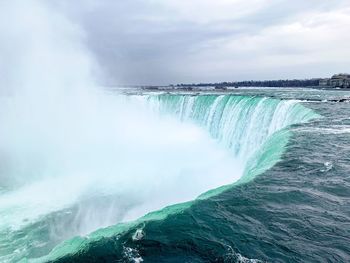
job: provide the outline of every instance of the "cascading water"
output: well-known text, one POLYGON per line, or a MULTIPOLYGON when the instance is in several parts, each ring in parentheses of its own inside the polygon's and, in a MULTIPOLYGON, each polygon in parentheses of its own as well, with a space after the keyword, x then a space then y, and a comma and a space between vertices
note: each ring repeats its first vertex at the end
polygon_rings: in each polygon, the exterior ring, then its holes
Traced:
POLYGON ((293 124, 305 122, 318 116, 318 115, 302 106, 296 101, 291 100, 283 101, 267 98, 238 96, 220 95, 212 95, 190 96, 182 95, 162 95, 158 96, 150 96, 149 100, 154 108, 161 112, 166 112, 175 114, 183 121, 190 121, 195 123, 204 128, 226 148, 230 150, 234 157, 239 160, 244 168, 246 164, 256 151, 261 148, 264 143, 270 139, 273 134, 282 129, 293 124))
MULTIPOLYGON (((222 146, 229 150, 234 157, 244 169, 241 175, 240 181, 245 182, 249 181, 257 175, 272 167, 280 158, 288 141, 290 134, 288 130, 283 129, 294 124, 306 122, 312 119, 320 117, 319 115, 304 107, 296 101, 290 100, 283 101, 269 98, 222 95, 202 95, 198 96, 178 95, 159 95, 157 96, 149 96, 148 99, 154 109, 159 112, 174 114, 183 121, 192 122, 207 130, 213 138, 217 140, 222 146)), ((201 198, 208 197, 212 194, 221 192, 228 187, 224 186, 209 193, 201 195, 201 198)))
MULTIPOLYGON (((198 96, 178 95, 146 95, 129 97, 125 102, 150 107, 154 113, 160 115, 159 125, 170 116, 174 116, 183 122, 193 124, 207 131, 216 141, 219 149, 226 149, 231 159, 227 159, 213 155, 203 155, 203 151, 212 151, 216 148, 204 148, 199 145, 207 140, 199 141, 198 145, 187 141, 187 146, 178 148, 173 144, 167 149, 172 155, 165 154, 166 150, 162 148, 160 152, 154 152, 152 157, 167 163, 161 164, 150 163, 151 166, 156 166, 155 170, 145 170, 140 174, 148 180, 155 179, 150 183, 142 182, 142 187, 136 189, 149 188, 154 194, 141 195, 142 202, 135 201, 131 206, 122 207, 120 203, 132 197, 132 188, 127 188, 130 192, 121 197, 118 189, 114 189, 101 203, 114 204, 104 209, 98 209, 99 203, 95 203, 91 198, 96 200, 105 195, 103 191, 84 201, 91 204, 83 206, 80 200, 75 201, 83 207, 78 210, 66 208, 67 214, 61 213, 51 215, 60 219, 53 223, 60 225, 65 225, 66 220, 73 218, 72 224, 76 227, 80 226, 86 217, 91 219, 91 214, 95 216, 92 221, 98 222, 87 230, 91 230, 120 222, 130 222, 116 225, 105 229, 100 229, 86 237, 77 237, 65 242, 39 261, 45 261, 77 253, 102 237, 117 235, 131 227, 148 220, 160 220, 171 214, 187 209, 197 198, 204 199, 220 193, 230 187, 234 183, 247 182, 276 163, 280 158, 288 141, 290 133, 285 129, 290 125, 308 121, 319 116, 295 101, 287 101, 265 98, 223 95, 202 95, 198 96), (185 168, 184 163, 175 163, 169 162, 168 158, 180 158, 180 155, 191 163, 180 177, 176 170, 180 167, 185 168), (110 213, 107 217, 115 219, 102 224, 97 218, 106 218, 106 210, 110 213), (121 209, 128 211, 131 216, 123 217, 117 216, 121 209), (150 177, 150 174, 156 174, 159 168, 166 179, 162 181, 162 176, 150 177), (135 221, 128 221, 148 212, 151 212, 145 216, 135 221), (151 211, 167 205, 173 205, 155 212, 151 211), (193 151, 192 147, 199 147, 201 151, 193 151), (166 201, 153 203, 159 198, 166 201), (215 168, 208 173, 209 166, 215 168), (208 182, 198 187, 202 181, 208 182), (151 187, 155 183, 157 187, 151 187), (160 159, 161 154, 165 155, 160 159), (226 164, 230 162, 232 166, 226 164), (178 202, 191 201, 184 203, 178 202)), ((178 126, 173 126, 162 135, 158 133, 157 136, 176 136, 171 133, 171 129, 176 129, 176 133, 182 133, 178 126)), ((113 179, 109 178, 108 184, 115 184, 120 182, 118 178, 113 179)), ((181 136, 190 136, 189 130, 181 136)), ((105 184, 95 181, 97 187, 105 184)), ((136 177, 130 177, 130 181, 134 181, 136 177)), ((60 236, 62 230, 56 229, 60 236)), ((149 162, 149 157, 143 157, 149 162)), ((222 154, 220 150, 216 153, 222 154)), ((90 189, 86 194, 91 193, 90 189)), ((71 207, 76 203, 72 202, 71 207)))

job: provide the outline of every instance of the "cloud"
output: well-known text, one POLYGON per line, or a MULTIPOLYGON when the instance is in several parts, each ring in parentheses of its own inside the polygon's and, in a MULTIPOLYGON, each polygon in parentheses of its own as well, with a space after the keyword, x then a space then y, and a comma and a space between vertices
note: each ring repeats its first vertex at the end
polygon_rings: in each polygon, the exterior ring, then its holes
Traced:
POLYGON ((350 3, 346 0, 328 0, 290 1, 254 0, 250 1, 236 0, 191 0, 145 0, 113 1, 109 0, 99 1, 57 1, 53 3, 62 12, 84 28, 88 37, 86 43, 95 55, 105 73, 100 83, 107 84, 163 84, 185 82, 218 81, 250 79, 326 76, 350 68, 349 41, 349 34, 345 31, 349 28, 350 12, 350 3))

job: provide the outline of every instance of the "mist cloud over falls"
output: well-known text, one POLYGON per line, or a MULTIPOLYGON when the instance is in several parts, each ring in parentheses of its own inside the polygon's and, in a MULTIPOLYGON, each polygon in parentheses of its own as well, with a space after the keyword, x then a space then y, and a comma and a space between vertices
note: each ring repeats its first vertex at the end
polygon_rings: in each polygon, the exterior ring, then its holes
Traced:
POLYGON ((39 92, 44 96, 50 96, 55 97, 59 94, 73 92, 82 86, 91 85, 93 79, 91 76, 92 68, 91 57, 81 41, 84 36, 83 31, 77 26, 68 21, 63 15, 53 11, 46 6, 44 1, 2 1, 0 4, 1 15, 0 19, 1 41, 1 89, 2 93, 6 92, 14 94, 30 96, 34 91, 39 92))
POLYGON ((77 212, 69 229, 55 225, 47 226, 47 232, 54 232, 55 242, 80 234, 86 234, 98 228, 139 217, 148 212, 174 203, 191 200, 205 191, 237 180, 241 174, 241 168, 232 159, 229 153, 213 141, 205 131, 191 124, 185 124, 171 117, 160 117, 150 110, 144 101, 119 95, 109 95, 96 87, 94 79, 96 68, 92 58, 84 45, 84 32, 75 24, 40 1, 2 1, 0 5, 0 49, 1 59, 0 134, 0 242, 5 249, 0 251, 0 261, 22 256, 15 253, 30 254, 27 241, 16 239, 15 233, 35 223, 43 221, 55 212, 77 208, 77 212), (16 244, 16 249, 6 249, 10 244, 16 244), (5 254, 13 250, 13 254, 5 254))

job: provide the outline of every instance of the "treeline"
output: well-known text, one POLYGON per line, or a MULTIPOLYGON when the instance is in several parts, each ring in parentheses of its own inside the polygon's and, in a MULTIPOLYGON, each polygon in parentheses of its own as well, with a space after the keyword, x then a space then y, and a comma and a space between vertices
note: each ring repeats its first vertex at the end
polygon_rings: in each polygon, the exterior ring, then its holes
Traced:
POLYGON ((214 83, 184 84, 178 84, 174 86, 181 87, 210 87, 212 86, 220 88, 231 87, 302 87, 319 86, 319 83, 320 79, 309 79, 301 80, 296 79, 292 80, 277 80, 255 81, 251 81, 229 82, 214 83))

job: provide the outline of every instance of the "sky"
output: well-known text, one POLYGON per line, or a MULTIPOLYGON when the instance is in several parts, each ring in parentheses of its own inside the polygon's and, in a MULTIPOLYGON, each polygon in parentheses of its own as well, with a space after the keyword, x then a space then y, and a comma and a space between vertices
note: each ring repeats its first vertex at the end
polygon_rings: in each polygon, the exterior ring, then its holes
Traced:
POLYGON ((99 82, 104 85, 163 85, 167 84, 276 79, 327 77, 335 73, 350 72, 350 0, 171 0, 125 0, 121 1, 107 0, 54 0, 49 3, 53 9, 61 13, 74 23, 81 27, 84 33, 84 42, 98 64, 102 72, 99 76, 99 82))

